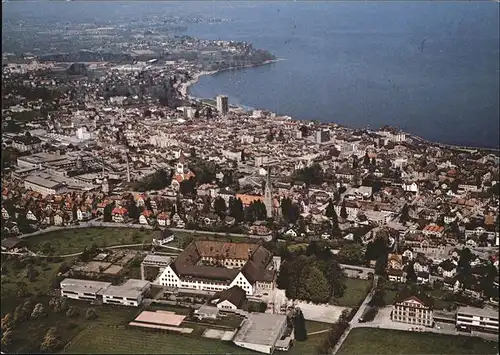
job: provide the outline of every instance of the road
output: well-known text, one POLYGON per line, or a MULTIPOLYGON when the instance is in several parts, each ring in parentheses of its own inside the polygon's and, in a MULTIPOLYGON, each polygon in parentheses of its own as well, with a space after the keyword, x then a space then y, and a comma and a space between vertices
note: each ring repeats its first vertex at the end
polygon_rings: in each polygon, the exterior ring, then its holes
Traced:
MULTIPOLYGON (((1 254, 12 255, 20 255, 24 256, 28 255, 30 256, 43 258, 56 257, 62 258, 71 257, 77 256, 82 254, 84 252, 79 252, 70 254, 56 255, 47 255, 37 254, 32 252, 24 253, 12 252, 2 251, 1 254)), ((143 243, 140 243, 136 244, 126 244, 104 247, 102 248, 104 249, 117 249, 133 247, 141 246, 145 245, 143 243)), ((166 246, 162 246, 160 247, 166 248, 173 249, 177 251, 181 251, 183 250, 175 247, 166 246)), ((176 253, 172 253, 172 255, 179 255, 176 253)))

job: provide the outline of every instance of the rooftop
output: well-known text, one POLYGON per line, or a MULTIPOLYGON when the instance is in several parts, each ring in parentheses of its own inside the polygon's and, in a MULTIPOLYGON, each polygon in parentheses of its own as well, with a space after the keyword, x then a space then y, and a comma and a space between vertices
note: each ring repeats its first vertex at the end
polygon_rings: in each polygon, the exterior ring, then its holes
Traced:
POLYGON ((251 313, 243 323, 239 331, 233 339, 234 342, 241 342, 272 346, 279 340, 280 334, 283 324, 287 322, 287 317, 284 315, 280 315, 261 313, 251 313))
POLYGON ((134 279, 129 279, 123 284, 119 286, 115 286, 111 285, 106 288, 102 293, 108 296, 115 296, 122 297, 133 298, 137 299, 144 291, 144 290, 150 283, 149 281, 134 279))
POLYGON ((465 314, 483 317, 493 318, 498 320, 498 311, 491 308, 481 308, 466 306, 462 307, 458 307, 457 312, 457 314, 465 314))
POLYGON ((67 278, 60 282, 61 289, 81 293, 102 293, 102 290, 106 289, 107 287, 111 286, 111 283, 98 281, 84 280, 67 278))
POLYGON ((144 258, 143 262, 146 263, 162 264, 169 265, 173 260, 173 258, 169 256, 160 255, 156 254, 149 254, 144 258))
POLYGON ((61 184, 57 182, 34 175, 30 175, 25 178, 25 181, 39 186, 51 189, 61 186, 61 184))

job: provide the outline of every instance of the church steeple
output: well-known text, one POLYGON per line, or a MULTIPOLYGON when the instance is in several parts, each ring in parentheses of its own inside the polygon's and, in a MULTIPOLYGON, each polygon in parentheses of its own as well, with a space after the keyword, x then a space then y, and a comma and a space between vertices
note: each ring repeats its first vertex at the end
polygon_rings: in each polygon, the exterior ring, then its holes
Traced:
POLYGON ((268 167, 267 171, 265 187, 264 196, 264 202, 266 209, 267 218, 272 218, 273 214, 273 205, 272 186, 270 176, 270 168, 268 167))
POLYGON ((185 156, 181 150, 180 153, 179 159, 177 164, 177 168, 176 170, 178 174, 185 174, 188 169, 188 167, 185 156))

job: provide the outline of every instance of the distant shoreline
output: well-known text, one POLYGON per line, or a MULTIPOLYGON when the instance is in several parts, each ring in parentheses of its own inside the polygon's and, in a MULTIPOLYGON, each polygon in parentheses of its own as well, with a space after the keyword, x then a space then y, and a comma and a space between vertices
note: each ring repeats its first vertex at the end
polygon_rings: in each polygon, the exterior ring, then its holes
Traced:
MULTIPOLYGON (((207 75, 213 75, 222 72, 232 70, 236 70, 257 67, 274 63, 285 60, 284 58, 277 58, 279 59, 268 60, 263 62, 259 64, 252 64, 243 66, 235 67, 231 67, 223 69, 210 71, 202 71, 194 74, 192 79, 186 82, 182 83, 179 87, 179 91, 183 97, 187 97, 189 99, 202 99, 197 97, 189 95, 189 90, 190 86, 194 85, 199 81, 200 77, 207 75)), ((234 106, 239 106, 238 104, 234 106)))
MULTIPOLYGON (((184 98, 196 100, 203 100, 203 98, 193 96, 189 94, 189 88, 198 82, 201 76, 211 75, 230 70, 247 69, 245 68, 259 67, 265 65, 274 63, 285 60, 284 57, 272 60, 264 61, 263 63, 243 66, 239 67, 232 67, 218 70, 198 72, 194 74, 192 79, 179 85, 179 91, 184 98)), ((436 145, 445 148, 461 150, 474 150, 490 152, 499 156, 500 154, 500 148, 480 147, 457 145, 450 144, 439 142, 430 141, 410 132, 403 132, 413 139, 429 145, 436 145)), ((356 129, 367 129, 367 127, 363 128, 349 127, 333 122, 329 122, 327 123, 336 124, 353 130, 356 129)), ((241 104, 239 105, 236 104, 231 106, 240 108, 246 110, 241 104)), ((292 119, 305 122, 311 120, 302 120, 292 117, 292 119)))

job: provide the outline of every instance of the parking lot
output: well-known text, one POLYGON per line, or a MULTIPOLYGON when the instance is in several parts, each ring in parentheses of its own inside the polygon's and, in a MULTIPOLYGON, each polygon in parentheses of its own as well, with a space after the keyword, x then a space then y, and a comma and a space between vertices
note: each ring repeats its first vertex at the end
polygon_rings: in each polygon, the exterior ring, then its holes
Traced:
POLYGON ((305 302, 295 302, 295 306, 300 308, 302 311, 306 320, 328 323, 332 324, 336 322, 340 316, 343 310, 348 307, 343 307, 326 304, 322 305, 318 305, 305 302))
POLYGON ((377 314, 372 322, 358 323, 354 327, 368 327, 399 330, 408 331, 415 331, 430 332, 442 334, 457 335, 468 335, 480 337, 489 340, 497 340, 498 336, 495 334, 491 334, 480 332, 476 332, 474 331, 470 333, 456 331, 455 324, 439 322, 436 322, 433 328, 414 325, 406 323, 394 322, 389 318, 392 310, 391 306, 388 307, 380 308, 377 314))

